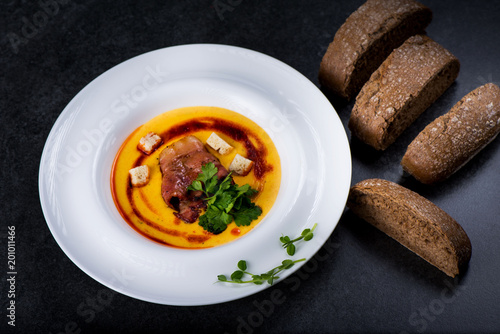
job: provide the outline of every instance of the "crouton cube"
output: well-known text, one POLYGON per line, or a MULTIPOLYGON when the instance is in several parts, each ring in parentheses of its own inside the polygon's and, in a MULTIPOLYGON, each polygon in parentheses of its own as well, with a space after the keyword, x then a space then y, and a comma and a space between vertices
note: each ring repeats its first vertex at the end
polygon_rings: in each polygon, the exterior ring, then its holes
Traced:
POLYGON ((143 165, 136 167, 129 170, 130 180, 132 186, 135 187, 141 187, 146 185, 149 181, 150 174, 149 169, 147 165, 143 165))
POLYGON ((213 132, 209 137, 207 140, 207 144, 212 148, 217 151, 222 155, 225 155, 229 153, 229 152, 234 148, 221 138, 215 133, 213 132))
POLYGON ((229 167, 229 171, 233 172, 238 175, 243 176, 247 175, 249 173, 253 166, 254 162, 238 154, 236 154, 234 158, 229 167))
POLYGON ((137 147, 140 150, 144 153, 148 155, 149 155, 157 149, 162 143, 162 138, 155 133, 153 132, 149 132, 145 136, 141 138, 137 147))

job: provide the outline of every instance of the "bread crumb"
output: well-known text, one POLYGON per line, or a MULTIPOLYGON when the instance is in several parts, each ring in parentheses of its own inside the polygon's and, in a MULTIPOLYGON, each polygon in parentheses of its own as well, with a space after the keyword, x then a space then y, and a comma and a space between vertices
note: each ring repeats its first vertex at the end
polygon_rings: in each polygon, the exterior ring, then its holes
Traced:
POLYGON ((238 154, 236 154, 234 158, 229 167, 229 171, 241 176, 245 176, 249 173, 253 166, 254 162, 238 154))
POLYGON ((149 168, 147 165, 143 165, 136 167, 129 170, 130 181, 132 186, 135 187, 140 187, 144 186, 148 184, 150 175, 149 168))
POLYGON ((157 149, 162 143, 162 138, 155 133, 153 132, 149 132, 145 136, 141 138, 137 147, 140 150, 144 153, 148 155, 149 155, 157 149))
POLYGON ((232 151, 233 147, 230 145, 216 134, 216 133, 212 132, 212 133, 207 140, 207 144, 212 148, 220 153, 220 154, 225 155, 232 151))

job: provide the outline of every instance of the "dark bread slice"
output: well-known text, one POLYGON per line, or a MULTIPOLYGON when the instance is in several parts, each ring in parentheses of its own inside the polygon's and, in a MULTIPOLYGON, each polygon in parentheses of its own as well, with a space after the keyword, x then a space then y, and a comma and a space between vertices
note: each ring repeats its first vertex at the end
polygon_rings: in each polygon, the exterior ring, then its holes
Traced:
POLYGON ((395 50, 390 55, 372 75, 357 97, 348 125, 353 134, 363 141, 378 150, 384 150, 395 141, 397 137, 449 87, 458 75, 460 63, 451 53, 429 37, 422 35, 417 35, 411 37, 395 50))
POLYGON ((367 179, 356 184, 350 190, 347 205, 354 213, 385 233, 448 275, 454 277, 462 271, 469 261, 471 256, 471 243, 463 228, 451 217, 445 212, 427 199, 404 187, 390 181, 379 179, 367 179))
POLYGON ((395 48, 399 47, 405 40, 411 36, 424 33, 425 29, 432 20, 432 13, 429 8, 413 0, 368 0, 347 18, 346 22, 340 27, 322 59, 319 72, 319 80, 322 85, 340 96, 349 100, 355 96, 371 75, 395 48))
POLYGON ((441 181, 447 178, 459 169, 471 159, 500 133, 500 88, 491 82, 477 88, 465 96, 446 113, 436 119, 420 132, 418 136, 410 144, 401 162, 402 168, 422 183, 429 184, 441 181))

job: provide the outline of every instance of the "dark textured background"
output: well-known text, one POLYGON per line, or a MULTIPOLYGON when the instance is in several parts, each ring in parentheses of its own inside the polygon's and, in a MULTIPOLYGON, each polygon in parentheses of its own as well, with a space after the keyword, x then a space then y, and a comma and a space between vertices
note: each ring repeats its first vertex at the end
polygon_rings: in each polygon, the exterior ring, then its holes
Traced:
MULTIPOLYGON (((478 332, 500 332, 500 195, 500 139, 494 141, 453 177, 438 186, 423 186, 403 175, 399 163, 407 145, 425 125, 448 110, 466 93, 486 82, 500 83, 500 1, 421 1, 432 9, 434 17, 427 34, 458 57, 462 66, 457 82, 432 106, 385 152, 378 153, 350 139, 353 164, 352 183, 371 177, 379 177, 398 182, 434 201, 462 225, 471 239, 473 252, 468 271, 458 279, 452 280, 347 211, 326 245, 310 263, 292 276, 293 280, 276 285, 260 293, 237 301, 202 307, 176 307, 153 304, 133 299, 110 290, 90 278, 70 261, 55 242, 43 217, 38 196, 38 168, 44 143, 53 124, 67 103, 89 82, 108 69, 130 58, 155 49, 189 43, 217 43, 239 46, 262 52, 289 64, 318 85, 317 74, 322 56, 340 25, 364 1, 252 1, 248 0, 166 1, 100 1, 62 0, 55 6, 55 0, 29 1, 3 0, 0 5, 0 87, 1 203, 0 263, 1 291, 0 332, 7 328, 6 294, 7 226, 15 225, 17 233, 17 265, 16 328, 18 332, 35 333, 153 332, 304 333, 348 332, 478 332), (261 308, 276 293, 284 294, 273 307, 261 308), (216 7, 228 5, 228 11, 218 13, 216 7), (23 40, 16 45, 12 43, 14 34, 23 40), (36 30, 29 25, 38 23, 36 30)), ((353 105, 331 100, 345 126, 353 105)))

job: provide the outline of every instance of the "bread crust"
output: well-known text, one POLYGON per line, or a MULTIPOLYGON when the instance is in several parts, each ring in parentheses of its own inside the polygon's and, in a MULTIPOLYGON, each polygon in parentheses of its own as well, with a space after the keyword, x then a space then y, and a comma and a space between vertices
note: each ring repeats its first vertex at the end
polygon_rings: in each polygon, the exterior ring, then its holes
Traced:
POLYGON ((424 128, 410 144, 401 162, 402 168, 422 183, 431 184, 445 180, 459 169, 477 154, 483 148, 489 143, 494 140, 500 131, 500 89, 496 84, 489 83, 475 89, 466 95, 445 114, 439 117, 424 128))
POLYGON ((471 256, 471 243, 463 228, 449 215, 430 201, 405 187, 389 181, 380 179, 367 179, 356 184, 350 190, 347 205, 354 213, 373 225, 451 277, 458 275, 467 265, 471 256))
POLYGON ((368 0, 347 18, 345 22, 336 33, 325 54, 320 65, 319 78, 320 84, 331 90, 338 95, 349 100, 355 96, 370 76, 390 53, 412 35, 424 33, 425 29, 432 20, 432 13, 429 8, 413 0, 368 0))
POLYGON ((423 35, 417 35, 411 37, 395 50, 390 55, 372 75, 357 97, 348 125, 352 133, 364 142, 379 150, 385 150, 422 113, 451 85, 458 75, 460 63, 450 52, 427 36, 423 35))

